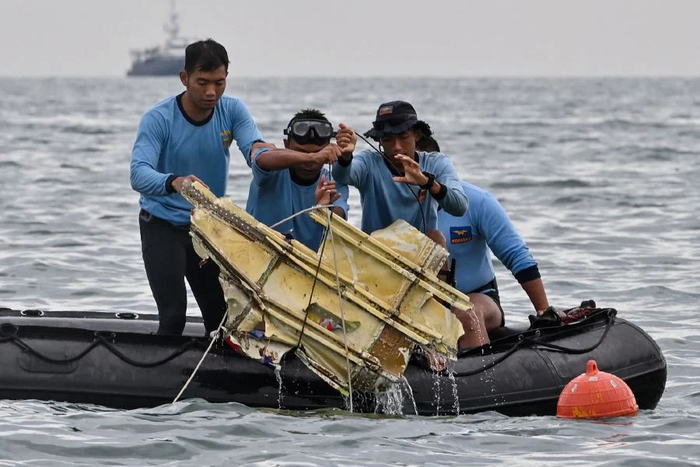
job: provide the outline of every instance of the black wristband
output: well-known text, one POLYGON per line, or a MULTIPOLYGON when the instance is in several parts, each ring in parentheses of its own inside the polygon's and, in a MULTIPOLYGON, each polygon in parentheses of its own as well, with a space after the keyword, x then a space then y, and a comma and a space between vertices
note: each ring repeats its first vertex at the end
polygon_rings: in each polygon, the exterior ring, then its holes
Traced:
POLYGON ((426 176, 428 177, 428 181, 423 185, 419 186, 419 188, 424 189, 429 191, 432 187, 434 183, 435 179, 435 175, 431 173, 425 171, 421 172, 426 176))
POLYGON ((351 163, 353 158, 352 154, 348 159, 343 159, 345 158, 339 157, 337 160, 338 164, 342 167, 348 167, 351 163))
POLYGON ((179 176, 173 174, 168 177, 165 182, 165 187, 167 194, 171 194, 176 192, 175 188, 172 186, 172 182, 179 176))
POLYGON ((438 182, 440 188, 438 192, 439 193, 433 194, 431 192, 431 196, 436 200, 439 201, 443 199, 447 194, 448 190, 446 186, 438 182))
POLYGON ((520 271, 516 274, 513 275, 521 285, 522 283, 537 279, 541 277, 537 264, 520 271))

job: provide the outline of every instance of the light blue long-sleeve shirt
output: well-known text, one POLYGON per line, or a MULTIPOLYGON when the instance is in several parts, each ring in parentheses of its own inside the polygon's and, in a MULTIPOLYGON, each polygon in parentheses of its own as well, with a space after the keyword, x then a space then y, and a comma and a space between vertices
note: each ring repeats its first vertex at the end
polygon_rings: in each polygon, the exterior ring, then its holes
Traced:
POLYGON ((536 263, 523 239, 516 230, 504 209, 492 193, 465 182, 461 182, 463 188, 470 201, 469 210, 464 216, 455 217, 441 210, 438 215, 439 227, 445 237, 450 257, 456 259, 456 288, 464 293, 469 293, 493 280, 495 276, 489 248, 520 282, 539 276, 536 263))
POLYGON ((215 195, 221 197, 226 191, 230 158, 229 147, 234 139, 248 166, 252 146, 255 141, 261 141, 262 137, 256 126, 246 105, 239 99, 223 95, 208 120, 201 122, 194 122, 187 117, 180 103, 181 94, 164 100, 149 109, 142 117, 132 153, 130 177, 132 188, 141 194, 139 203, 142 209, 157 217, 177 225, 189 224, 192 205, 177 193, 169 193, 165 183, 171 175, 184 176, 193 174, 206 183, 215 195))
MULTIPOLYGON (((269 226, 316 204, 315 197, 315 191, 322 175, 330 179, 327 168, 323 167, 316 181, 307 185, 296 183, 292 178, 290 169, 276 170, 264 170, 257 165, 257 157, 268 149, 263 149, 255 153, 252 166, 253 172, 253 179, 250 186, 246 210, 258 220, 269 226)), ((293 237, 313 250, 318 250, 322 239, 324 228, 313 220, 308 214, 304 213, 274 228, 278 231, 284 233, 292 233, 293 237)), ((347 186, 341 183, 336 183, 336 190, 342 196, 332 204, 343 209, 347 218, 349 207, 347 203, 349 191, 347 186)))
POLYGON ((361 229, 367 233, 387 227, 397 220, 402 219, 421 231, 437 229, 437 211, 438 205, 448 212, 461 217, 468 209, 468 201, 455 170, 448 157, 440 153, 417 152, 420 169, 435 174, 435 180, 447 188, 447 195, 439 201, 416 186, 393 181, 393 175, 387 166, 382 156, 371 150, 366 150, 354 155, 350 165, 345 167, 336 162, 333 167, 333 175, 336 181, 356 187, 360 193, 362 209, 361 229))

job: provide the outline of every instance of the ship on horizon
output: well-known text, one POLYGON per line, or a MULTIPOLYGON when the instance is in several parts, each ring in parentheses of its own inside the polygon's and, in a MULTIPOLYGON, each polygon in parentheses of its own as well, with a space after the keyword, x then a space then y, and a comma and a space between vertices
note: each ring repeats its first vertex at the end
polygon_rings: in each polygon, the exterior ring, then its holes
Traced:
POLYGON ((191 41, 179 35, 180 29, 174 0, 171 3, 170 21, 164 25, 167 37, 165 45, 130 51, 133 58, 131 69, 127 71, 127 76, 175 76, 184 68, 185 48, 191 41))

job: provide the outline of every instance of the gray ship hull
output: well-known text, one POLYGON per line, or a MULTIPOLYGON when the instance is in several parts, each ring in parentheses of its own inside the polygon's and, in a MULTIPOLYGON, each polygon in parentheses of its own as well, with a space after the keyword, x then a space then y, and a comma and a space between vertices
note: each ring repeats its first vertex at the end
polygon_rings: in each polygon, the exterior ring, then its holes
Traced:
POLYGON ((172 57, 174 58, 157 58, 134 62, 131 69, 127 72, 127 76, 177 76, 180 71, 184 69, 184 57, 178 58, 172 57))

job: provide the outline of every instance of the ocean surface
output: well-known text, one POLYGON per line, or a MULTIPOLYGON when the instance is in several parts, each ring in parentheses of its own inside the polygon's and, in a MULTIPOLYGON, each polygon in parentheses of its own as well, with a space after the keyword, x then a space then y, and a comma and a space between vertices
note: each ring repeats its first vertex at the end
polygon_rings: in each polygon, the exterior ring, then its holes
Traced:
MULTIPOLYGON (((493 412, 455 417, 371 416, 332 411, 301 413, 254 409, 235 404, 211 404, 197 399, 146 410, 122 411, 95 406, 33 401, 0 401, 0 466, 120 465, 221 466, 244 465, 510 465, 536 466, 589 465, 700 465, 700 79, 380 79, 229 79, 227 94, 244 98, 267 140, 281 145, 284 124, 299 108, 318 107, 335 123, 344 122, 363 132, 368 129, 379 103, 400 98, 412 102, 464 179, 493 192, 503 204, 538 261, 552 305, 567 309, 588 298, 643 327, 661 346, 670 369, 666 391, 656 411, 641 411, 638 417, 605 421, 568 421, 550 417, 509 418, 493 412)), ((140 116, 150 105, 182 89, 177 79, 0 79, 0 306, 23 309, 156 312, 142 265, 137 219, 138 196, 129 185, 130 153, 140 116)), ((500 263, 495 263, 508 323, 525 323, 532 310, 524 292, 500 263)), ((229 193, 235 202, 244 205, 251 175, 238 150, 232 150, 229 193)), ((356 193, 351 196, 351 220, 357 225, 361 216, 356 193)), ((199 315, 193 299, 188 314, 199 315)))

